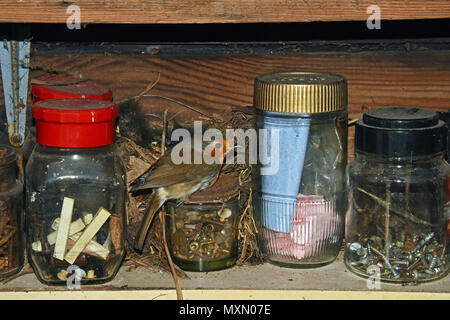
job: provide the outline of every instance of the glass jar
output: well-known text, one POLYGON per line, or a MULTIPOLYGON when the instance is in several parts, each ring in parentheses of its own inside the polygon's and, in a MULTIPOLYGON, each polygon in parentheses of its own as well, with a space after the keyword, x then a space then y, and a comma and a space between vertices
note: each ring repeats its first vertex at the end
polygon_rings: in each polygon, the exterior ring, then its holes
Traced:
POLYGON ((111 280, 116 274, 125 255, 124 246, 126 226, 125 217, 126 177, 123 163, 114 143, 114 135, 115 119, 118 115, 118 108, 114 103, 103 101, 73 99, 69 100, 48 100, 39 102, 33 105, 33 114, 36 120, 37 132, 37 144, 26 167, 26 193, 27 197, 26 216, 27 251, 28 259, 39 279, 48 285, 65 285, 68 276, 75 269, 81 269, 76 274, 82 284, 101 283, 111 280))
POLYGON ((172 200, 167 202, 165 206, 168 217, 166 225, 168 245, 174 262, 183 270, 194 271, 213 271, 231 267, 236 263, 238 254, 238 242, 239 204, 236 197, 238 190, 238 181, 233 176, 222 175, 214 185, 191 195, 187 201, 181 205, 172 200), (220 199, 216 196, 220 195, 220 199))
MULTIPOLYGON (((32 90, 33 103, 44 100, 59 99, 84 99, 93 100, 112 101, 112 91, 100 83, 90 80, 85 80, 65 75, 59 75, 53 74, 51 75, 46 75, 32 80, 32 90)), ((23 150, 24 164, 26 164, 36 143, 36 130, 35 125, 32 125, 28 133, 23 146, 23 150)))
POLYGON ((82 99, 93 100, 112 101, 112 91, 100 83, 90 80, 85 80, 65 75, 57 75, 53 74, 49 75, 43 76, 33 80, 32 90, 33 100, 33 104, 42 100, 63 99, 82 99))
POLYGON ((24 245, 23 222, 23 184, 17 180, 17 175, 16 154, 13 148, 4 145, 0 145, 0 280, 19 272, 22 268, 24 264, 24 245))
POLYGON ((401 283, 430 281, 444 277, 448 272, 447 214, 445 212, 446 197, 445 190, 449 167, 443 157, 446 146, 446 127, 435 112, 412 108, 385 108, 367 111, 356 124, 355 139, 355 158, 348 167, 350 191, 349 208, 346 219, 346 236, 345 263, 348 269, 360 276, 367 277, 379 277, 382 281, 401 283))
POLYGON ((345 170, 347 158, 347 81, 340 75, 299 72, 262 75, 255 79, 254 105, 257 110, 257 126, 260 131, 259 152, 261 162, 257 170, 254 203, 260 246, 270 262, 280 266, 293 267, 315 267, 331 263, 337 256, 342 244, 345 214, 347 206, 347 196, 345 178, 345 170))

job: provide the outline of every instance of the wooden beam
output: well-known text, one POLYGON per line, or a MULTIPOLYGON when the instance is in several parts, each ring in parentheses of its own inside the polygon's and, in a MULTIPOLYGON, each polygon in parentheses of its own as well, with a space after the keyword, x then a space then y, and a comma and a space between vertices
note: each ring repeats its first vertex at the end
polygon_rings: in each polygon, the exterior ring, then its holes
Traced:
MULTIPOLYGON (((51 53, 35 52, 32 57, 32 67, 39 70, 31 72, 33 76, 41 75, 44 71, 70 74, 79 77, 101 81, 111 88, 116 101, 137 95, 160 76, 158 84, 149 93, 175 99, 206 112, 215 113, 234 107, 252 105, 253 81, 256 76, 264 73, 294 70, 303 70, 340 73, 348 79, 349 87, 349 110, 351 115, 361 114, 365 109, 389 105, 412 107, 425 107, 444 110, 450 106, 450 50, 419 50, 410 52, 381 51, 371 52, 322 52, 281 55, 274 54, 242 55, 172 55, 165 56, 81 53, 51 53)), ((156 97, 144 97, 141 101, 142 108, 150 112, 176 103, 156 97)))
MULTIPOLYGON (((254 78, 260 74, 272 72, 295 70, 304 70, 340 73, 348 79, 349 89, 349 118, 359 118, 365 110, 389 106, 418 107, 443 111, 450 108, 450 50, 379 51, 354 53, 355 52, 323 52, 282 55, 271 54, 245 55, 171 55, 167 56, 77 53, 34 53, 32 59, 32 67, 53 72, 60 72, 95 80, 101 81, 113 90, 114 100, 118 101, 140 94, 148 85, 159 77, 159 82, 149 93, 155 96, 142 98, 139 103, 143 114, 149 115, 145 118, 150 120, 152 115, 161 115, 166 108, 172 114, 180 112, 179 117, 185 121, 190 121, 202 116, 173 101, 178 101, 210 115, 220 115, 230 111, 232 107, 248 106, 252 104, 254 78)), ((353 153, 353 129, 349 129, 349 155, 353 153)), ((34 76, 41 75, 43 70, 33 72, 34 76)))
POLYGON ((1 0, 0 5, 0 22, 35 23, 66 23, 67 19, 71 14, 66 13, 67 7, 72 4, 79 6, 81 13, 81 23, 131 23, 135 24, 166 23, 216 23, 295 22, 328 21, 365 21, 369 16, 366 9, 373 4, 381 7, 381 20, 427 19, 450 18, 450 2, 446 0, 411 0, 407 1, 385 0, 280 0, 224 0, 220 1, 186 0, 77 0, 70 1, 56 0, 1 0))
MULTIPOLYGON (((206 114, 220 116, 230 112, 232 107, 248 106, 252 104, 254 78, 260 74, 272 72, 295 70, 305 70, 336 73, 344 75, 348 79, 349 89, 349 118, 359 118, 365 110, 389 106, 418 107, 442 111, 450 109, 450 50, 415 49, 411 51, 373 51, 353 52, 354 48, 340 52, 319 52, 303 53, 294 46, 290 54, 272 54, 279 51, 274 48, 265 51, 256 47, 250 50, 238 50, 239 54, 225 53, 214 53, 214 44, 208 47, 195 49, 194 52, 207 52, 207 54, 189 54, 184 46, 182 54, 177 54, 174 46, 151 46, 157 51, 165 52, 169 47, 171 54, 166 55, 106 53, 84 53, 77 48, 73 51, 66 49, 59 51, 55 47, 51 51, 43 52, 35 48, 32 55, 32 76, 36 77, 47 72, 63 73, 103 82, 112 89, 115 101, 120 101, 140 94, 151 83, 157 80, 159 75, 159 81, 149 93, 153 97, 144 97, 138 102, 145 121, 155 120, 158 125, 161 121, 154 117, 161 116, 165 109, 169 109, 169 118, 173 115, 178 114, 177 118, 188 124, 202 115, 189 109, 181 104, 190 106, 206 114), (243 54, 243 52, 258 52, 258 54, 243 54)), ((349 129, 349 154, 353 154, 353 128, 349 129)), ((0 85, 0 105, 3 105, 3 92, 0 85)), ((441 47, 445 47, 445 42, 441 42, 441 47)), ((0 113, 4 113, 4 108, 0 108, 0 113)), ((96 50, 101 51, 100 45, 96 50)))

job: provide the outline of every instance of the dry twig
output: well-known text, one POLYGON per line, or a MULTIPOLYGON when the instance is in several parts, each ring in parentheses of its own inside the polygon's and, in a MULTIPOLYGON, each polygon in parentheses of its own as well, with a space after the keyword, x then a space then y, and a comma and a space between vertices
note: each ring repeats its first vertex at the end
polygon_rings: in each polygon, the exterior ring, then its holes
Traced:
POLYGON ((2 284, 5 284, 26 274, 34 273, 33 272, 33 270, 31 266, 27 267, 29 268, 25 268, 20 272, 9 277, 8 277, 2 281, 2 284))
POLYGON ((189 109, 195 112, 200 114, 208 119, 212 119, 211 117, 197 109, 182 102, 178 100, 164 96, 160 95, 149 95, 145 94, 147 95, 143 95, 143 97, 154 97, 163 99, 176 103, 189 109))
POLYGON ((123 99, 117 102, 116 103, 116 104, 120 104, 124 102, 129 100, 133 100, 137 101, 139 100, 154 88, 158 83, 160 79, 160 74, 158 71, 158 76, 156 80, 148 85, 147 86, 141 93, 136 96, 129 98, 123 99))
MULTIPOLYGON (((177 300, 183 300, 182 290, 181 289, 178 278, 173 261, 171 257, 170 251, 168 247, 166 235, 165 224, 165 215, 164 210, 161 210, 159 214, 160 215, 162 235, 162 239, 165 251, 175 283, 177 295, 177 300)), ((164 155, 165 151, 166 134, 167 120, 167 111, 165 109, 163 119, 163 127, 161 147, 161 157, 164 155)))

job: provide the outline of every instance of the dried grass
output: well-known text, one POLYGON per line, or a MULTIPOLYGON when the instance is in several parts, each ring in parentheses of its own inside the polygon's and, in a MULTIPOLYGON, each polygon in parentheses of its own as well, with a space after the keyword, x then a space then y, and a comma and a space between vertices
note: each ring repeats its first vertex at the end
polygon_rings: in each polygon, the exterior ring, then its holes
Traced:
MULTIPOLYGON (((136 196, 129 193, 128 210, 128 234, 127 249, 128 253, 126 264, 136 267, 142 266, 161 269, 165 271, 170 271, 169 261, 165 252, 164 248, 160 218, 156 216, 152 224, 141 255, 134 252, 133 243, 142 219, 148 207, 149 195, 140 195, 136 196)), ((241 212, 239 220, 239 251, 238 265, 255 265, 263 262, 263 258, 257 243, 257 230, 254 218, 254 212, 252 202, 252 174, 253 166, 245 164, 227 164, 222 169, 223 173, 235 172, 239 174, 239 182, 240 186, 239 201, 241 212)), ((131 184, 139 176, 152 168, 160 154, 161 146, 154 143, 148 143, 153 149, 148 149, 138 145, 131 140, 124 138, 119 138, 119 144, 123 159, 126 165, 127 173, 132 175, 131 184)), ((248 128, 252 126, 249 116, 239 111, 233 113, 229 119, 223 120, 212 119, 207 125, 219 125, 216 127, 224 132, 226 128, 248 128)), ((182 278, 189 278, 184 272, 177 268, 177 275, 182 278)), ((161 142, 161 139, 154 139, 161 142)), ((248 152, 248 142, 246 148, 248 152)))

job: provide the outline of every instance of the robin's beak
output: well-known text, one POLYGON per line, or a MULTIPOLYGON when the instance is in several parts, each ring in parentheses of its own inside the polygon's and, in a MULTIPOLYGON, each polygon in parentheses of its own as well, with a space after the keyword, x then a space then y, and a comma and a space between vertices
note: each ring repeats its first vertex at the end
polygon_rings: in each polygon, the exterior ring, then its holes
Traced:
POLYGON ((231 140, 223 140, 224 152, 225 153, 227 153, 233 150, 245 149, 245 146, 240 145, 235 143, 234 139, 229 139, 231 140))
POLYGON ((226 140, 224 139, 223 141, 218 143, 215 145, 215 149, 212 150, 211 155, 213 157, 223 157, 223 159, 225 159, 227 155, 231 152, 235 150, 245 150, 245 147, 237 144, 235 146, 234 141, 235 140, 226 140), (214 151, 218 149, 222 149, 222 151, 221 155, 218 154, 214 151))

